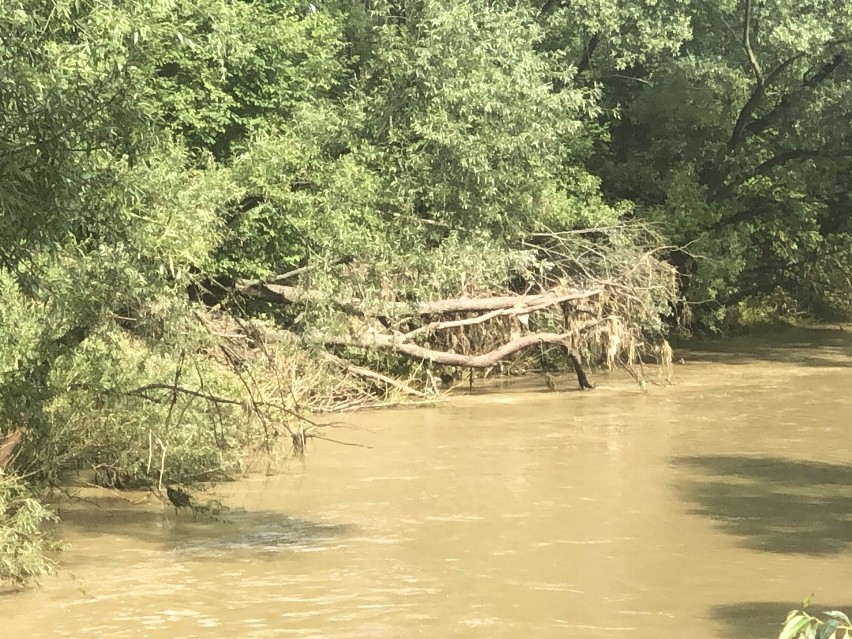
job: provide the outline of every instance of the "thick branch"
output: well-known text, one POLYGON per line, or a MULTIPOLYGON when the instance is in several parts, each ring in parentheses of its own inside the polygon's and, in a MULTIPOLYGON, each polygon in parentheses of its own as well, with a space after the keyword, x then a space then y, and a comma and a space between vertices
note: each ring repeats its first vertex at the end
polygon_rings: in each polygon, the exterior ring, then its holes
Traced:
POLYGON ((805 54, 799 53, 781 63, 761 82, 757 83, 749 99, 741 109, 730 136, 725 146, 719 150, 711 164, 702 170, 701 181, 708 189, 708 194, 711 200, 729 173, 730 169, 724 166, 725 160, 745 139, 748 131, 748 125, 752 120, 753 115, 765 94, 765 89, 777 80, 784 71, 805 54))
POLYGON ((813 89, 826 80, 843 61, 844 55, 837 53, 830 60, 824 63, 816 70, 804 76, 801 88, 795 93, 785 94, 775 105, 772 109, 759 118, 753 119, 748 123, 746 129, 749 134, 758 135, 764 131, 769 125, 775 121, 791 106, 793 97, 798 97, 803 89, 813 89))
POLYGON ((582 72, 590 68, 591 59, 600 41, 600 34, 596 33, 587 39, 584 39, 584 48, 582 56, 577 66, 577 71, 582 72))
MULTIPOLYGON (((783 165, 796 159, 821 156, 824 152, 819 150, 808 150, 793 150, 778 154, 760 164, 749 174, 736 180, 729 185, 725 187, 725 193, 720 191, 719 198, 732 195, 737 187, 754 177, 768 174, 772 168, 783 165)), ((722 219, 710 226, 708 230, 717 230, 726 226, 755 219, 768 212, 766 208, 752 205, 731 216, 722 219)), ((833 152, 834 154, 848 157, 852 155, 852 150, 848 149, 833 152)))
POLYGON ((418 335, 447 329, 473 325, 483 323, 491 319, 502 316, 515 316, 524 315, 569 301, 576 301, 580 299, 586 299, 600 294, 600 290, 596 289, 589 292, 579 299, 576 294, 559 297, 548 297, 526 303, 517 303, 510 308, 501 308, 475 317, 458 320, 433 322, 413 330, 402 336, 400 342, 408 342, 418 335))
POLYGON ((745 7, 744 25, 743 32, 743 46, 746 52, 756 80, 758 87, 764 88, 765 84, 763 74, 755 53, 751 45, 750 39, 751 21, 752 4, 751 0, 746 0, 745 7))
POLYGON ((805 87, 812 88, 817 86, 830 76, 833 72, 841 63, 844 59, 843 55, 837 52, 832 58, 832 59, 826 62, 814 73, 804 78, 803 84, 805 87))
POLYGON ((790 161, 802 158, 818 157, 821 151, 813 150, 798 149, 785 152, 772 157, 758 165, 750 172, 740 176, 721 188, 713 195, 712 200, 717 201, 733 195, 737 188, 749 180, 759 176, 768 174, 775 167, 782 166, 790 161))
MULTIPOLYGON (((390 302, 383 305, 382 314, 395 315, 436 315, 466 312, 484 312, 505 309, 518 309, 517 314, 545 308, 552 305, 591 298, 601 294, 603 289, 596 288, 583 291, 577 290, 555 289, 539 295, 515 295, 480 298, 459 298, 412 303, 402 302, 390 302)), ((282 302, 298 303, 311 302, 329 302, 321 295, 314 292, 306 292, 296 287, 268 284, 262 287, 277 297, 282 302)), ((352 300, 336 304, 342 309, 357 315, 366 314, 362 300, 352 300)))
POLYGON ((566 348, 568 348, 569 356, 578 379, 578 383, 581 390, 594 389, 594 386, 590 383, 586 374, 582 367, 580 356, 578 351, 574 348, 572 348, 566 344, 566 348))
POLYGON ((468 355, 434 350, 412 343, 400 342, 396 336, 372 333, 368 333, 356 340, 340 338, 327 338, 326 343, 367 348, 388 348, 407 356, 439 364, 472 368, 488 368, 495 365, 501 360, 518 351, 541 344, 548 343, 563 345, 571 351, 570 340, 579 331, 581 332, 607 321, 608 318, 591 320, 573 328, 572 332, 560 333, 534 333, 512 340, 489 352, 479 355, 468 355))
POLYGON ((395 343, 392 338, 381 337, 376 343, 377 346, 389 348, 408 356, 440 364, 473 368, 488 368, 494 366, 501 360, 515 352, 544 343, 563 343, 570 337, 570 333, 541 333, 524 336, 509 342, 487 353, 479 355, 467 355, 434 350, 410 343, 395 343))
POLYGON ((726 153, 734 150, 745 138, 746 127, 764 95, 766 88, 774 83, 787 68, 804 55, 803 52, 789 58, 780 64, 761 82, 756 85, 750 98, 741 110, 731 135, 726 145, 726 153))

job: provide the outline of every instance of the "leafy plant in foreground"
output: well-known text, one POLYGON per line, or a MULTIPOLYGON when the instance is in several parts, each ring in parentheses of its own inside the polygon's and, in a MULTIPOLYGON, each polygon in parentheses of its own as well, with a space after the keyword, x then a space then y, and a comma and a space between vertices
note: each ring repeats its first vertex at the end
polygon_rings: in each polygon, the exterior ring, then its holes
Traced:
POLYGON ((788 615, 784 626, 778 639, 848 639, 852 634, 852 622, 844 612, 834 610, 822 613, 822 618, 809 614, 805 609, 791 611, 788 615))

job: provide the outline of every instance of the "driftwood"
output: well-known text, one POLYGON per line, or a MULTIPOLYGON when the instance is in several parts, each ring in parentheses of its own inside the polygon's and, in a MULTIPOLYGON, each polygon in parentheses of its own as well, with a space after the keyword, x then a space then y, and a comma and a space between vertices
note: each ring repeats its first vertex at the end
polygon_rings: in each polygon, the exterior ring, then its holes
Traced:
MULTIPOLYGON (((357 335, 339 336, 315 334, 307 336, 307 341, 333 347, 391 350, 401 355, 439 365, 476 369, 491 368, 510 355, 537 345, 552 344, 564 347, 573 366, 581 389, 593 389, 582 367, 580 353, 576 345, 577 336, 611 321, 610 317, 596 318, 580 322, 566 322, 567 331, 561 332, 533 332, 513 337, 498 347, 482 354, 466 354, 431 348, 418 342, 447 329, 470 327, 500 318, 514 317, 520 325, 527 326, 530 314, 554 307, 561 308, 566 319, 577 304, 600 298, 606 292, 602 286, 585 290, 556 287, 540 294, 524 294, 422 301, 416 303, 392 302, 383 304, 383 310, 373 317, 401 316, 410 318, 475 314, 461 319, 441 319, 426 323, 405 333, 388 331, 381 323, 367 324, 357 335)), ((286 303, 329 303, 318 293, 272 283, 268 282, 243 282, 241 292, 250 290, 268 300, 286 303)), ((423 397, 427 395, 401 382, 326 352, 323 358, 361 377, 376 380, 412 396, 423 397)), ((365 306, 359 299, 333 302, 337 308, 359 317, 366 316, 365 306)), ((264 339, 269 342, 277 341, 286 336, 288 341, 298 341, 300 337, 288 331, 276 331, 275 335, 267 333, 264 339)))
MULTIPOLYGON (((472 369, 489 369, 514 353, 543 344, 552 344, 564 347, 573 366, 581 390, 594 388, 582 367, 580 352, 576 345, 578 337, 593 329, 611 323, 613 318, 605 317, 566 323, 568 330, 561 332, 536 332, 515 336, 492 350, 478 354, 469 354, 437 349, 415 342, 415 338, 423 339, 442 330, 472 326, 502 317, 517 317, 523 325, 528 325, 528 315, 560 304, 564 310, 567 305, 601 296, 603 289, 593 289, 586 291, 553 290, 540 295, 499 296, 479 298, 462 298, 422 302, 416 305, 405 305, 411 313, 426 315, 463 313, 487 311, 478 315, 461 319, 434 321, 405 333, 389 331, 379 324, 367 327, 357 335, 340 336, 312 335, 309 341, 323 343, 327 346, 357 348, 366 350, 375 349, 391 350, 401 355, 435 364, 472 369)), ((344 362, 349 370, 360 376, 372 378, 393 386, 411 395, 419 395, 418 391, 373 371, 352 365, 337 356, 328 356, 329 360, 341 366, 344 362)))
MULTIPOLYGON (((379 312, 373 311, 371 319, 360 299, 329 303, 350 316, 362 318, 350 326, 349 334, 340 335, 311 332, 301 336, 286 330, 267 332, 262 339, 269 342, 285 339, 291 343, 302 341, 336 349, 345 348, 389 350, 403 356, 437 365, 471 369, 489 369, 519 351, 546 344, 563 347, 575 373, 581 390, 594 388, 582 365, 581 347, 594 335, 603 336, 604 342, 623 346, 631 338, 619 313, 604 314, 606 303, 622 286, 618 283, 605 284, 585 290, 557 287, 536 295, 526 294, 421 301, 416 303, 385 302, 379 312), (515 328, 509 336, 505 323, 494 332, 505 337, 502 343, 486 352, 468 353, 434 347, 430 345, 441 332, 453 329, 465 329, 504 319, 511 319, 515 328), (552 308, 551 322, 558 316, 563 329, 559 332, 529 330, 531 315, 552 308), (416 325, 406 332, 392 330, 386 318, 394 317, 393 325, 416 325)), ((406 384, 325 351, 323 358, 360 377, 374 380, 414 397, 425 398, 429 395, 406 384)), ((320 293, 303 291, 294 287, 266 283, 258 286, 263 290, 288 303, 323 303, 320 293)))

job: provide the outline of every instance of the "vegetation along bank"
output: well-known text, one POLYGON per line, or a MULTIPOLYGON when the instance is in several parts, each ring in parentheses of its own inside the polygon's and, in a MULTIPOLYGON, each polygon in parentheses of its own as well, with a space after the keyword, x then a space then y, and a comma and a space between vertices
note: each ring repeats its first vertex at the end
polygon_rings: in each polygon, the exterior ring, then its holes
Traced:
POLYGON ((668 361, 667 334, 673 329, 727 330, 738 325, 799 317, 846 319, 850 311, 850 186, 852 5, 842 0, 705 2, 694 0, 628 0, 622 3, 527 0, 521 2, 230 0, 8 0, 0 13, 0 581, 22 584, 51 569, 43 496, 73 471, 87 470, 98 485, 139 488, 224 479, 246 470, 251 458, 302 449, 317 431, 312 414, 385 402, 430 398, 442 383, 489 371, 574 370, 584 387, 588 365, 625 365, 641 379, 640 356, 668 361))

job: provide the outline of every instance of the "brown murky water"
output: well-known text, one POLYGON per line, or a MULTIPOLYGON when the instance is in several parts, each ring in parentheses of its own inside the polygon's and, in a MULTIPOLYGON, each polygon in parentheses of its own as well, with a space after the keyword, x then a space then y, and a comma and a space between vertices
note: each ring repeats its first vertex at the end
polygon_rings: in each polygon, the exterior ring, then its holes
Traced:
POLYGON ((258 477, 220 487, 217 496, 237 509, 223 522, 198 521, 152 504, 134 505, 111 499, 102 510, 83 504, 64 507, 63 534, 72 546, 61 558, 68 572, 30 591, 0 597, 0 637, 218 638, 329 637, 633 638, 774 636, 787 610, 814 592, 814 607, 852 608, 852 437, 852 334, 838 331, 795 331, 761 342, 737 341, 716 352, 692 352, 676 370, 675 386, 639 390, 624 377, 600 378, 597 391, 548 393, 536 379, 508 383, 431 408, 352 415, 332 436, 373 447, 368 449, 317 442, 305 463, 278 477, 258 477))

